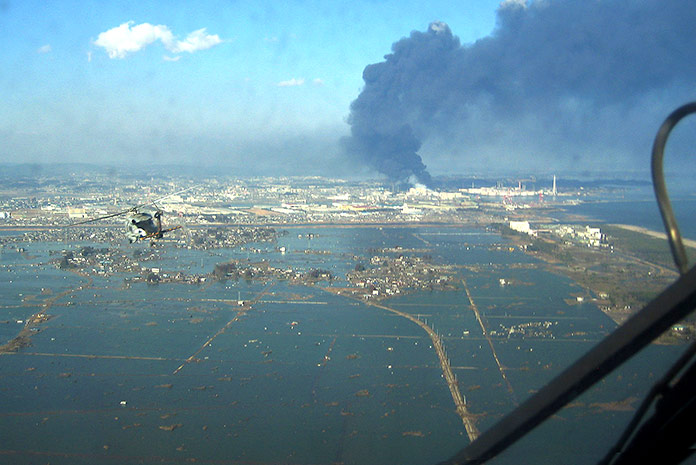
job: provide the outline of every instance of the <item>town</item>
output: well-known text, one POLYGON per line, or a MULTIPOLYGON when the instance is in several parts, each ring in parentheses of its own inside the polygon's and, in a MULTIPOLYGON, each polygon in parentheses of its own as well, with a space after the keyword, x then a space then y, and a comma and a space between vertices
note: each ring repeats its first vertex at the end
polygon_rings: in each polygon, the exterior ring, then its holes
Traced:
MULTIPOLYGON (((116 175, 81 169, 50 175, 39 173, 38 177, 5 174, 0 192, 0 227, 8 228, 65 226, 137 207, 143 211, 163 210, 165 221, 192 226, 219 225, 363 224, 419 223, 484 223, 529 210, 548 210, 577 203, 579 197, 585 197, 591 193, 582 187, 558 189, 555 176, 546 184, 511 178, 506 182, 481 179, 478 187, 464 187, 462 182, 430 188, 420 184, 399 186, 379 181, 350 181, 317 177, 236 179, 219 176, 194 179, 184 176, 116 175)), ((123 224, 119 217, 98 224, 123 224)))
MULTIPOLYGON (((90 247, 56 252, 56 266, 87 274, 110 276, 118 272, 138 273, 127 282, 177 282, 195 284, 224 279, 264 279, 277 278, 310 285, 322 280, 331 285, 334 277, 329 270, 277 268, 263 258, 219 264, 215 269, 199 274, 180 269, 164 270, 146 263, 157 258, 157 243, 164 241, 171 247, 204 250, 243 247, 250 254, 258 254, 257 243, 275 242, 277 238, 303 226, 323 227, 471 227, 500 233, 506 241, 496 246, 500 249, 519 250, 543 260, 552 271, 571 277, 587 290, 586 297, 619 323, 645 304, 675 277, 667 250, 652 253, 658 240, 621 225, 600 223, 565 213, 568 208, 622 191, 627 185, 597 184, 587 187, 574 180, 566 186, 555 175, 544 181, 536 178, 472 179, 444 183, 432 188, 417 184, 396 186, 378 180, 354 181, 316 177, 239 179, 225 176, 201 176, 199 180, 183 175, 116 174, 82 166, 49 173, 6 174, 0 193, 0 246, 26 248, 31 242, 80 242, 117 245, 124 243, 124 220, 119 212, 140 211, 153 213, 161 210, 163 226, 180 228, 151 243, 150 253, 139 249, 131 254, 117 248, 90 247), (70 226, 107 215, 105 220, 70 226)), ((354 259, 354 269, 343 277, 351 288, 335 290, 366 299, 380 299, 421 289, 457 289, 456 271, 429 259, 427 241, 422 238, 424 250, 375 250, 372 257, 354 259)), ((323 252, 312 247, 288 252, 314 254, 323 252)))

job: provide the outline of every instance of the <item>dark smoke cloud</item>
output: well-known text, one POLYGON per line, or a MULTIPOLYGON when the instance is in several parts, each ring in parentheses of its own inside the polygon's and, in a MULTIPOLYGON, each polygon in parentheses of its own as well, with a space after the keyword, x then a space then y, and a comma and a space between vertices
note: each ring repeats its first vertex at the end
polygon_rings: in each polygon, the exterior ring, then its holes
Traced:
POLYGON ((414 136, 410 126, 406 125, 386 131, 364 126, 353 125, 351 138, 344 139, 344 145, 350 153, 359 155, 367 163, 394 181, 408 181, 412 176, 416 176, 419 181, 426 184, 430 182, 431 177, 417 152, 421 145, 418 139, 414 136))
POLYGON ((394 44, 385 61, 367 66, 363 73, 364 89, 350 107, 351 136, 343 141, 346 151, 395 181, 414 176, 427 183, 430 178, 418 151, 439 171, 457 168, 599 167, 599 163, 611 163, 618 167, 635 165, 636 155, 646 157, 657 126, 672 109, 696 96, 696 7, 682 0, 594 1, 547 0, 525 4, 522 0, 507 0, 499 6, 497 28, 491 36, 463 46, 445 23, 433 22, 426 32, 415 31, 394 44))
POLYGON ((352 103, 349 121, 351 125, 351 137, 343 141, 348 152, 362 159, 392 180, 405 181, 414 175, 420 182, 428 183, 431 177, 417 152, 421 146, 419 136, 414 133, 413 125, 439 107, 444 94, 432 93, 439 87, 433 85, 446 70, 447 59, 460 50, 459 40, 453 37, 447 26, 441 23, 433 23, 427 33, 413 32, 410 37, 392 45, 393 53, 385 57, 385 62, 368 65, 363 72, 365 87, 357 99, 352 103))

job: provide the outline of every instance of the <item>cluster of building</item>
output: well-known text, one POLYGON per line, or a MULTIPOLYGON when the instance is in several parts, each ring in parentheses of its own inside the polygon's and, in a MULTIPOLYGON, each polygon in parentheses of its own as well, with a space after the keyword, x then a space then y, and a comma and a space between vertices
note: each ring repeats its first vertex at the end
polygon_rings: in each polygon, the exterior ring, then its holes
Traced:
POLYGON ((371 257, 369 265, 358 264, 354 271, 347 273, 348 281, 367 299, 393 296, 412 290, 452 289, 456 287, 455 282, 455 273, 447 265, 437 265, 422 257, 416 256, 407 256, 399 254, 398 256, 378 255, 371 257))
POLYGON ((542 225, 537 228, 532 228, 529 221, 509 221, 509 227, 514 231, 536 237, 543 235, 554 235, 566 241, 583 244, 589 247, 600 248, 610 248, 611 246, 606 235, 602 233, 601 228, 587 225, 582 226, 565 224, 542 225))
POLYGON ((520 338, 555 338, 553 331, 554 327, 557 326, 558 322, 547 321, 537 321, 527 322, 515 325, 507 326, 501 324, 497 329, 490 331, 491 336, 496 337, 500 337, 509 339, 520 338))
POLYGON ((103 276, 110 276, 116 273, 141 273, 150 271, 150 267, 142 266, 140 262, 146 262, 157 258, 156 251, 151 251, 143 252, 140 248, 129 255, 117 248, 94 248, 90 246, 85 246, 76 251, 70 250, 55 251, 54 253, 61 256, 55 260, 57 266, 64 269, 70 269, 94 275, 103 276))
MULTIPOLYGON (((66 225, 84 220, 125 212, 134 206, 145 212, 164 211, 164 221, 191 225, 222 224, 366 223, 383 223, 417 221, 439 222, 470 221, 472 216, 481 215, 480 205, 504 205, 509 197, 555 196, 555 189, 529 190, 520 182, 517 188, 491 187, 432 189, 420 184, 406 190, 389 189, 384 183, 373 181, 355 182, 317 177, 231 179, 222 177, 194 180, 183 177, 140 178, 111 176, 91 172, 83 175, 73 174, 66 179, 58 176, 35 180, 33 187, 27 191, 27 182, 16 180, 17 186, 10 184, 0 191, 0 225, 13 226, 66 225)), ((122 217, 111 217, 103 223, 122 224, 122 217)))
POLYGON ((272 242, 276 240, 279 234, 287 234, 286 230, 279 233, 274 228, 264 227, 237 227, 233 228, 211 227, 193 230, 187 232, 187 237, 178 241, 178 245, 193 249, 203 250, 225 248, 234 248, 249 243, 272 242))
POLYGON ((283 268, 271 266, 267 261, 256 262, 237 260, 233 260, 228 262, 217 264, 212 274, 213 278, 220 280, 230 279, 235 280, 243 279, 248 280, 259 279, 263 280, 271 278, 275 278, 290 281, 299 284, 314 284, 320 281, 330 281, 335 278, 329 270, 313 268, 307 271, 303 271, 289 267, 283 268))

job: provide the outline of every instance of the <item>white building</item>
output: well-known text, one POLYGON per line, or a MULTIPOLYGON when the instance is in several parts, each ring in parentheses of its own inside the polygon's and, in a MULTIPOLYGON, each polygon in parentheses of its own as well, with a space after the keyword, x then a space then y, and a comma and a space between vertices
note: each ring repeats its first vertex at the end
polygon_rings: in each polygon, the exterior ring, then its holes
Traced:
POLYGON ((531 229, 530 225, 528 221, 510 221, 509 226, 512 230, 526 234, 536 236, 536 231, 531 229))

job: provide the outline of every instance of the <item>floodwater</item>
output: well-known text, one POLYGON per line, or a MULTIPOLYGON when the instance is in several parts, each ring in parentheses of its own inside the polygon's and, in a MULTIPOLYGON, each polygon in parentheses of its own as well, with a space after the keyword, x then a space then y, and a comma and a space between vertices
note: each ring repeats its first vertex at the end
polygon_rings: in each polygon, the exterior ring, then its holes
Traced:
MULTIPOLYGON (((89 279, 57 268, 49 251, 67 247, 63 243, 30 243, 23 254, 8 246, 0 252, 0 343, 16 337, 27 318, 43 309, 53 317, 32 336, 33 345, 0 357, 0 461, 20 464, 165 463, 255 464, 433 464, 448 458, 470 442, 457 414, 429 336, 413 322, 350 297, 335 295, 323 289, 328 283, 304 287, 280 280, 124 286, 125 273, 89 279), (239 300, 254 302, 246 312, 240 313, 239 300)), ((570 280, 545 272, 542 265, 518 251, 508 251, 499 235, 463 228, 313 228, 291 229, 277 241, 230 250, 201 251, 181 250, 163 243, 159 258, 142 266, 192 273, 211 273, 215 264, 232 259, 266 260, 273 266, 300 270, 329 269, 336 277, 331 286, 346 286, 345 275, 360 261, 367 264, 377 248, 426 249, 436 263, 456 265, 460 284, 457 290, 407 293, 379 303, 418 317, 440 333, 461 391, 483 432, 612 330, 615 324, 590 302, 569 305, 566 300, 584 292, 570 280), (550 330, 539 336, 509 335, 510 326, 548 322, 550 330), (466 285, 491 337, 502 372, 473 312, 466 285)), ((492 463, 594 463, 614 443, 647 389, 677 356, 681 348, 652 346, 492 463)), ((123 246, 125 253, 144 245, 123 246)))

